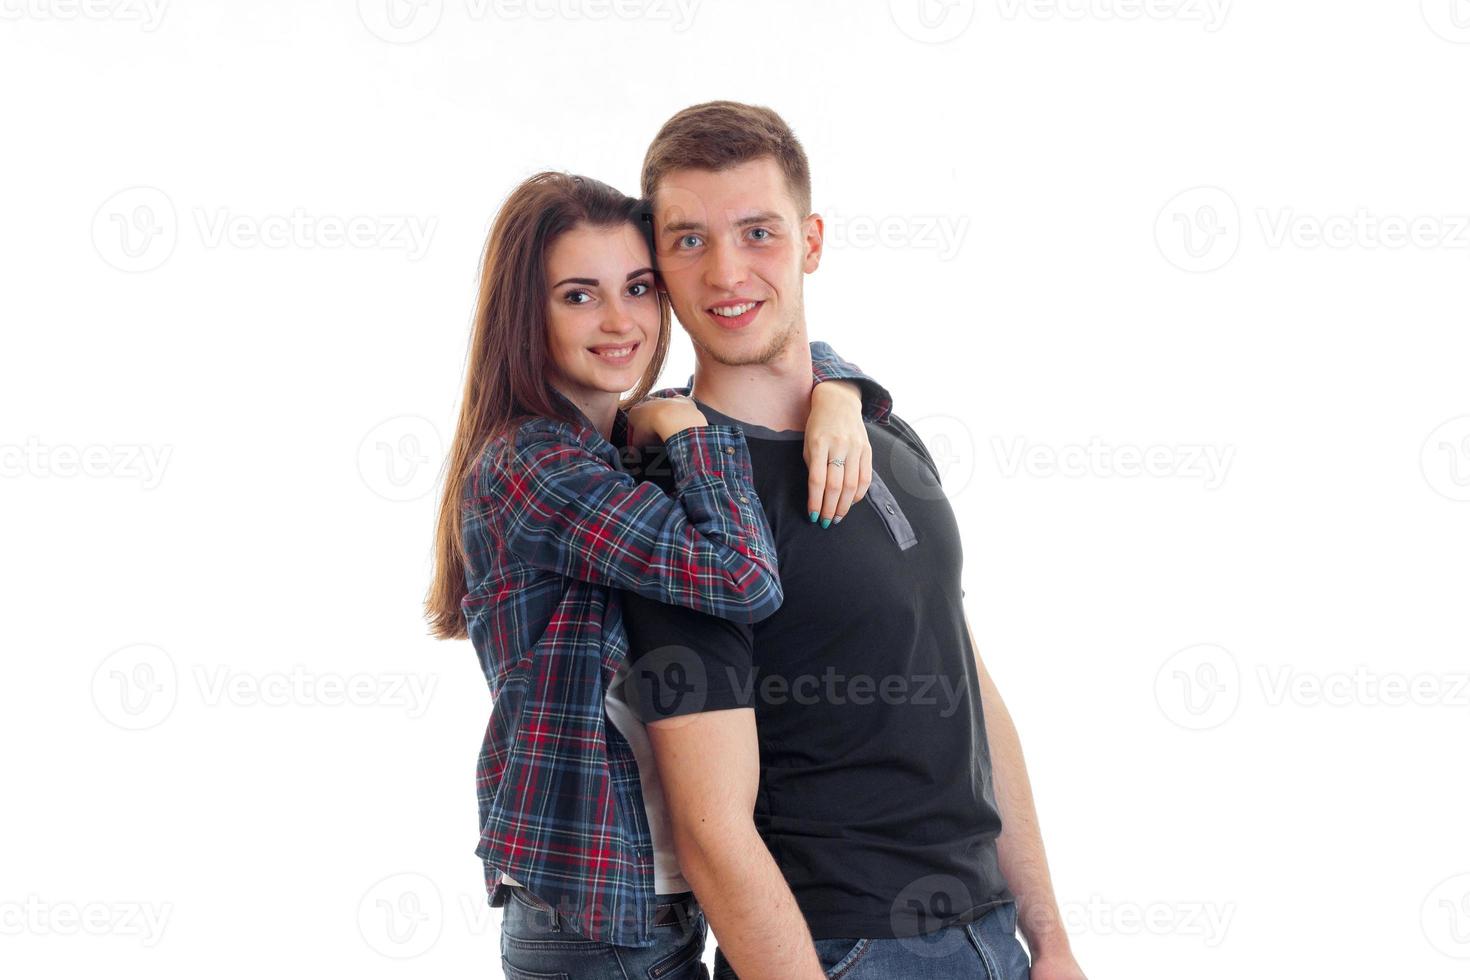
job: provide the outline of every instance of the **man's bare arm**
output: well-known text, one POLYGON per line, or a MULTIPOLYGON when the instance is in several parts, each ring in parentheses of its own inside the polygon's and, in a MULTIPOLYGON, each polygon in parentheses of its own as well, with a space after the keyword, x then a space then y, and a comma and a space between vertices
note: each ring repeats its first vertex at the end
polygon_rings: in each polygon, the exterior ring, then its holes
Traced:
POLYGON ((1016 900, 1019 926, 1032 954, 1032 980, 1085 980, 1075 960, 1056 901, 1028 775, 1017 730, 999 692, 984 665, 967 618, 966 624, 975 657, 996 797, 1003 827, 997 845, 1000 870, 1016 900))
POLYGON ((809 930, 786 881, 754 827, 753 812, 759 781, 759 752, 753 708, 733 708, 650 722, 647 729, 666 797, 679 864, 703 908, 724 955, 742 980, 820 980, 824 977, 809 930))

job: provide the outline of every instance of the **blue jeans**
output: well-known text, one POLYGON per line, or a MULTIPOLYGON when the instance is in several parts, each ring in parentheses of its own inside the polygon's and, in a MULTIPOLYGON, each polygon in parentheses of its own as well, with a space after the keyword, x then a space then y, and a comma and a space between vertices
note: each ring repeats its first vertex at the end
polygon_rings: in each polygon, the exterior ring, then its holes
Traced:
MULTIPOLYGON (((1029 980, 1030 959, 1016 936, 1016 910, 1014 902, 1006 902, 985 912, 974 924, 953 926, 925 936, 901 939, 821 939, 814 941, 819 960, 829 980, 1015 980, 1029 980)), ((718 948, 715 955, 714 980, 738 980, 718 948)))
MULTIPOLYGON (((654 929, 656 944, 649 948, 634 948, 593 941, 572 930, 561 915, 523 888, 514 887, 505 901, 501 935, 502 969, 507 980, 697 980, 708 980, 708 973, 701 962, 708 928, 703 914, 690 898, 693 915, 654 929)), ((685 896, 660 895, 655 897, 658 905, 674 905, 685 896)))

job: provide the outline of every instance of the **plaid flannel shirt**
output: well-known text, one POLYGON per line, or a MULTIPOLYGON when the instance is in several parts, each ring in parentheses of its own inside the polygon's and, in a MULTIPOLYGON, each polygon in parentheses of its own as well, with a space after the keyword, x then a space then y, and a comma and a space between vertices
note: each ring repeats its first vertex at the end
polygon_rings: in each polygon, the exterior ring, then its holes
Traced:
MULTIPOLYGON (((509 441, 497 440, 484 455, 464 500, 467 592, 461 606, 494 703, 477 764, 476 784, 481 833, 476 853, 484 863, 490 905, 504 905, 506 874, 561 911, 580 934, 597 941, 636 947, 652 946, 655 897, 652 848, 635 757, 605 713, 605 691, 628 654, 619 589, 742 622, 757 622, 777 610, 782 599, 774 543, 752 482, 750 455, 740 428, 720 425, 686 428, 664 442, 675 480, 675 497, 625 471, 621 451, 627 432, 626 413, 617 412, 610 442, 573 406, 581 426, 537 417, 518 427, 508 461, 493 452, 509 441)), ((862 387, 864 419, 885 422, 892 404, 888 392, 824 343, 812 343, 814 382, 852 379, 862 387)), ((688 394, 690 388, 661 390, 657 395, 688 394)))

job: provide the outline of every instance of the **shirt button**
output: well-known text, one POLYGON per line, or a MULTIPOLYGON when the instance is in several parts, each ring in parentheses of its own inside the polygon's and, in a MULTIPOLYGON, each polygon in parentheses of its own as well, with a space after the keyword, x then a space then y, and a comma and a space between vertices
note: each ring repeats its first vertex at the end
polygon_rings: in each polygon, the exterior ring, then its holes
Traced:
POLYGON ((747 503, 749 502, 747 497, 743 495, 738 497, 739 502, 743 503, 747 503))
POLYGON ((725 449, 726 454, 733 454, 735 450, 733 446, 727 446, 725 449))
POLYGON ((894 508, 890 503, 885 506, 889 514, 895 514, 894 508))

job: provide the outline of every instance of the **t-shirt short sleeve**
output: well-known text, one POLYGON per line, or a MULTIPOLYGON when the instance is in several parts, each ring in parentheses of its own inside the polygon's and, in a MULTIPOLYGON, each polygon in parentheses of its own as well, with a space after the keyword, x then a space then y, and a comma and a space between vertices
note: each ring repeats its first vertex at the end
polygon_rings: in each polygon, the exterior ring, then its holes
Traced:
POLYGON ((624 623, 629 641, 629 673, 625 690, 631 710, 645 723, 708 711, 755 706, 755 680, 752 627, 682 607, 670 605, 632 593, 622 593, 624 623))
POLYGON ((897 415, 890 415, 888 425, 927 465, 934 475, 937 484, 943 484, 939 468, 928 448, 916 430, 908 423, 897 415))

